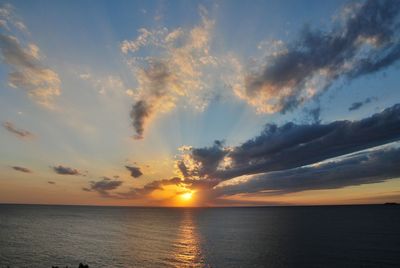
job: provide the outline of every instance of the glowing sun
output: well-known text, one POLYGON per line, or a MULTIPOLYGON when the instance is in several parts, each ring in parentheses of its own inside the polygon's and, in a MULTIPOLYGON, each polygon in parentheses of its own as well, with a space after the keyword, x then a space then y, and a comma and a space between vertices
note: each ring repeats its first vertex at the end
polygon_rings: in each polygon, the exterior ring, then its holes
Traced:
POLYGON ((185 192, 187 193, 183 193, 181 196, 182 199, 186 201, 190 200, 192 197, 193 193, 191 192, 185 192))

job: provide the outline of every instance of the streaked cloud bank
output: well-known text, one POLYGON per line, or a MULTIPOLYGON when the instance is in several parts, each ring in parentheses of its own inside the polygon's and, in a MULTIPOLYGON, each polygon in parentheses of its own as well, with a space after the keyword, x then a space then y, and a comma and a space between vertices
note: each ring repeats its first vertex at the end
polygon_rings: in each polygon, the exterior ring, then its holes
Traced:
POLYGON ((350 186, 367 184, 372 183, 377 183, 400 176, 400 169, 398 162, 400 159, 400 148, 386 148, 374 150, 370 152, 363 152, 338 160, 286 170, 242 176, 223 183, 215 187, 215 191, 220 195, 231 195, 239 193, 247 193, 263 191, 266 195, 277 195, 309 190, 334 189, 350 186))
POLYGON ((223 147, 222 143, 218 141, 211 147, 201 148, 189 148, 178 163, 179 170, 187 177, 199 177, 227 179, 242 175, 294 168, 319 162, 324 160, 395 141, 400 138, 400 105, 398 104, 370 117, 356 121, 336 121, 326 124, 315 124, 299 125, 291 122, 280 126, 273 124, 268 124, 260 135, 243 143, 239 146, 233 147, 223 147))

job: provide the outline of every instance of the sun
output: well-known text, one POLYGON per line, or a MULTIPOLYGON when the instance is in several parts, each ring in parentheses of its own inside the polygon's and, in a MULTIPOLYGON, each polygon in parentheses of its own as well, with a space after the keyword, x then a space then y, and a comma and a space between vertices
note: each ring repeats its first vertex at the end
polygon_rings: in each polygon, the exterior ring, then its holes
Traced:
POLYGON ((186 201, 191 200, 189 199, 193 199, 192 198, 193 193, 191 192, 188 192, 181 194, 181 198, 186 201))

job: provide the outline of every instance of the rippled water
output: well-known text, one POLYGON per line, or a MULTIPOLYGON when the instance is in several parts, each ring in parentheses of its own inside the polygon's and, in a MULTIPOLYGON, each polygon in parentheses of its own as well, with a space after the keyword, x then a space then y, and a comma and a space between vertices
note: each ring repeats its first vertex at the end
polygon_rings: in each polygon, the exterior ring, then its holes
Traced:
POLYGON ((400 267, 400 208, 396 206, 353 206, 307 207, 237 208, 128 208, 106 207, 10 205, 0 205, 0 267, 49 267, 53 265, 77 267, 80 262, 88 263, 90 267, 400 267))

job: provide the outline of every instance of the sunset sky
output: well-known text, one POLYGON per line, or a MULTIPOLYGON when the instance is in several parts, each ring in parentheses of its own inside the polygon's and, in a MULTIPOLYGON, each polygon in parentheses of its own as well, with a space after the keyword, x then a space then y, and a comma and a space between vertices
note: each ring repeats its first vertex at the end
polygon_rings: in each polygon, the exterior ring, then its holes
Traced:
POLYGON ((47 1, 0 1, 0 203, 178 206, 224 206, 334 204, 400 202, 400 23, 400 1, 181 1, 47 1))

